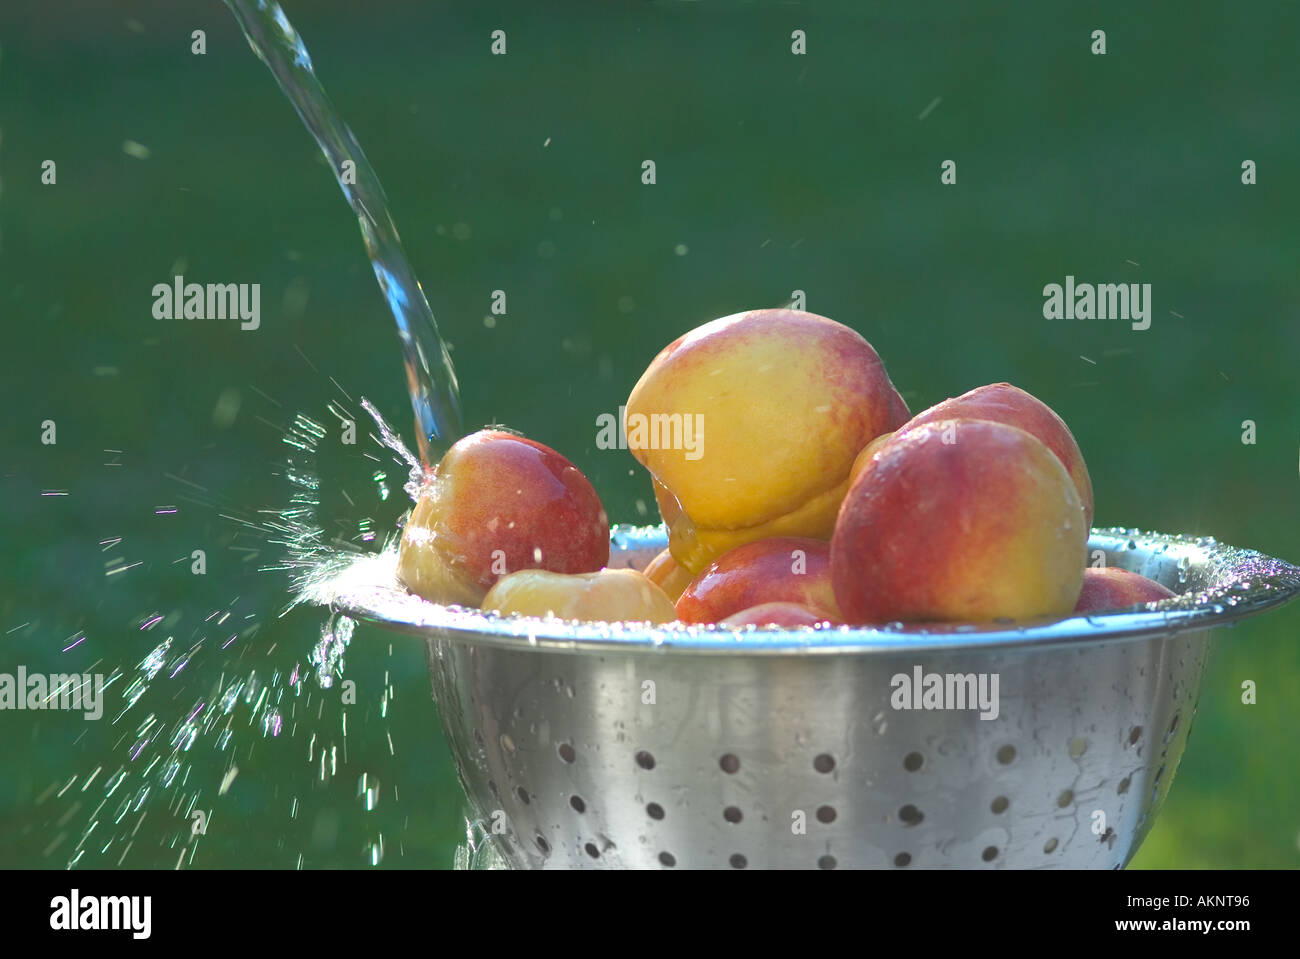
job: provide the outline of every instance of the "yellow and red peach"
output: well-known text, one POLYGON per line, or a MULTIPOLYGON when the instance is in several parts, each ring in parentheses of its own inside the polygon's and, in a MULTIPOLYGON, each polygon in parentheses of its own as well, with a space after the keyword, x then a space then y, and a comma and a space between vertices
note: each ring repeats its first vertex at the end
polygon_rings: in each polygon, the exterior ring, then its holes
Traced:
POLYGON ((729 551, 705 569, 683 592, 676 602, 677 619, 690 623, 715 623, 741 611, 760 604, 780 602, 800 604, 825 611, 828 618, 839 620, 839 611, 831 581, 829 542, 809 538, 777 537, 746 544, 729 551))
POLYGON ((541 569, 559 573, 595 572, 607 564, 609 556, 609 523, 597 493, 579 469, 555 450, 524 437, 500 431, 483 430, 455 442, 433 470, 404 529, 399 547, 398 578, 409 590, 433 602, 477 606, 501 575, 525 569, 541 569))
POLYGON ((755 626, 769 626, 792 627, 814 626, 825 623, 835 625, 836 621, 833 616, 802 604, 786 602, 771 602, 748 608, 725 618, 719 625, 726 627, 755 626))
POLYGON ((1074 611, 1079 614, 1121 609, 1173 597, 1175 593, 1156 581, 1124 569, 1115 567, 1093 568, 1084 569, 1082 589, 1074 611))
POLYGON ((666 623, 675 620, 673 604, 663 590, 640 572, 629 569, 605 569, 594 573, 564 574, 538 570, 524 570, 502 577, 487 594, 483 601, 483 609, 536 617, 553 617, 570 620, 666 623))
POLYGON ((1045 444, 1061 461, 1074 482, 1085 512, 1084 526, 1091 528, 1094 511, 1094 496, 1089 474, 1080 449, 1067 425, 1058 414, 1040 400, 1023 390, 1004 382, 979 387, 939 403, 919 413, 904 426, 908 429, 941 420, 968 419, 1000 422, 1025 430, 1045 444))
POLYGON ((668 549, 664 549, 652 559, 643 571, 644 575, 662 589, 674 603, 692 580, 692 576, 677 563, 668 549))
POLYGON ((1077 487, 1061 462, 1039 439, 1018 428, 994 421, 952 420, 929 423, 898 432, 871 457, 845 498, 831 544, 831 573, 835 596, 846 623, 863 624, 896 621, 983 621, 1069 614, 1080 595, 1087 534, 1077 487))
POLYGON ((659 484, 656 491, 669 533, 669 548, 682 567, 696 574, 729 549, 772 536, 805 536, 826 539, 831 535, 855 457, 875 436, 902 426, 909 414, 876 352, 860 334, 825 317, 800 311, 769 309, 731 315, 705 324, 670 343, 652 362, 633 389, 627 403, 628 447, 659 484), (663 425, 696 423, 693 448, 663 436, 663 425))

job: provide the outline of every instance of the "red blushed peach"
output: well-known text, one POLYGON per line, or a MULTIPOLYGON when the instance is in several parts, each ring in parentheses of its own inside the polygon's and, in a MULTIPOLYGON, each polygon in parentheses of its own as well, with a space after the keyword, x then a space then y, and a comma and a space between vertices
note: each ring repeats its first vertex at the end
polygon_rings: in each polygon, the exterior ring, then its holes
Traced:
POLYGON ((765 603, 784 602, 801 604, 825 611, 831 618, 840 619, 830 575, 830 548, 828 542, 807 538, 777 537, 743 545, 726 553, 694 579, 677 600, 677 619, 690 623, 714 623, 748 608, 765 603))
POLYGON ((890 381, 879 355, 858 332, 827 318, 800 311, 769 309, 731 315, 705 324, 672 342, 653 360, 631 392, 627 404, 628 447, 671 498, 657 492, 669 531, 669 547, 681 566, 696 574, 729 549, 774 535, 829 538, 855 456, 876 436, 904 424, 908 409, 890 381))
POLYGON ((831 545, 831 573, 835 596, 846 623, 859 624, 895 621, 985 621, 1005 617, 1019 619, 1071 613, 1081 590, 1087 533, 1076 486, 1058 458, 1037 437, 997 421, 957 420, 931 423, 898 432, 873 455, 849 491, 840 512, 831 545))
POLYGON ((1173 597, 1175 593, 1157 582, 1141 575, 1116 567, 1094 568, 1084 569, 1082 589, 1074 611, 1079 614, 1121 609, 1173 597))
POLYGON ((719 625, 726 627, 755 626, 810 627, 825 623, 836 625, 834 617, 829 614, 798 603, 782 602, 771 602, 748 608, 726 618, 719 625))
POLYGON ((672 556, 668 549, 663 549, 643 570, 644 575, 662 589, 674 603, 692 580, 691 574, 680 566, 672 556))
POLYGON ((905 425, 906 429, 942 420, 963 419, 984 420, 1004 423, 1025 430, 1045 444, 1061 461, 1075 484, 1085 512, 1085 526, 1091 527, 1094 511, 1094 496, 1089 474, 1080 449, 1067 425, 1052 409, 1032 395, 1007 383, 997 383, 979 387, 957 397, 946 400, 919 413, 905 425))
POLYGON ((507 432, 484 430, 465 437, 451 447, 430 476, 404 529, 399 549, 398 578, 413 592, 436 603, 478 605, 499 577, 523 569, 540 569, 560 573, 595 572, 609 563, 609 522, 596 492, 582 473, 565 457, 545 445, 507 432))

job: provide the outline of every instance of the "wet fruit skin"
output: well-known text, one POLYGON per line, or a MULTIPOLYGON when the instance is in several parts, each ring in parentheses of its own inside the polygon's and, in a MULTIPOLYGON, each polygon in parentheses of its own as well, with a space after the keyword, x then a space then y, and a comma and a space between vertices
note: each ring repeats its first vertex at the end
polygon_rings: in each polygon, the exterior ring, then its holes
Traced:
POLYGON ((838 620, 840 615, 831 582, 829 542, 810 538, 778 537, 746 544, 729 551, 705 569, 683 592, 676 602, 677 619, 690 623, 716 623, 751 607, 777 602, 799 604, 825 611, 825 618, 838 620))
POLYGON ((805 605, 787 602, 772 602, 751 607, 729 616, 718 624, 724 627, 761 626, 799 627, 812 626, 828 623, 833 626, 837 624, 833 616, 805 605))
POLYGON ((674 341, 655 357, 632 391, 627 403, 627 418, 677 415, 701 418, 703 441, 697 455, 686 450, 635 445, 629 427, 629 449, 656 479, 656 495, 668 529, 671 554, 694 575, 726 551, 755 540, 778 536, 830 537, 855 456, 875 437, 905 423, 909 413, 872 346, 854 330, 814 313, 776 309, 735 314, 706 323, 674 341))
POLYGON ((541 569, 562 573, 594 572, 609 563, 609 523, 599 498, 589 481, 567 458, 541 443, 503 431, 482 430, 460 440, 450 448, 427 481, 404 529, 399 547, 398 578, 409 590, 435 603, 479 605, 487 592, 505 574, 525 569, 541 569))
POLYGON ((692 575, 680 566, 672 556, 670 550, 665 549, 653 558, 643 571, 647 578, 661 587, 674 603, 692 580, 692 575))
POLYGON ((1117 567, 1091 568, 1084 569, 1082 589, 1074 611, 1079 614, 1121 609, 1173 597, 1175 593, 1157 582, 1141 575, 1117 567))
POLYGON ((1089 474, 1080 449, 1067 425, 1058 414, 1031 394, 1008 383, 1002 382, 979 387, 935 405, 919 413, 904 426, 903 430, 942 420, 970 419, 1000 422, 1022 429, 1039 439, 1059 458, 1074 482, 1085 512, 1084 525, 1091 528, 1094 512, 1094 496, 1089 474))
POLYGON ((1004 617, 1019 620, 1070 614, 1080 594, 1088 533, 1075 484, 1060 461, 1041 441, 1023 430, 997 422, 974 420, 941 421, 903 430, 882 445, 855 480, 841 508, 831 545, 831 573, 835 596, 846 623, 863 625, 902 621, 988 621, 1004 617))
POLYGON ((539 570, 523 570, 501 578, 484 598, 483 609, 502 613, 541 617, 553 616, 561 619, 615 622, 620 621, 666 623, 676 619, 673 604, 661 588, 639 572, 628 569, 606 569, 595 573, 562 574, 539 570))

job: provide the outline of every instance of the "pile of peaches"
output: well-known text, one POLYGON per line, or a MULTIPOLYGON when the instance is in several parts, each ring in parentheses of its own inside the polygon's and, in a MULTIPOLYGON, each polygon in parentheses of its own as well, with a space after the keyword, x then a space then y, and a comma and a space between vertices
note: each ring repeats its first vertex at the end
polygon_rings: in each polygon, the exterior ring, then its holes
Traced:
POLYGON ((729 316, 701 325, 662 349, 641 377, 626 403, 626 419, 653 427, 628 432, 628 449, 649 472, 670 545, 642 571, 609 568, 609 519, 592 484, 566 457, 541 443, 501 430, 483 430, 458 441, 429 474, 401 536, 397 576, 408 589, 431 602, 566 620, 793 626, 1026 620, 1127 607, 1175 595, 1150 579, 1116 568, 1086 566, 1094 500, 1088 470, 1070 429, 1047 404, 1007 383, 985 385, 911 416, 873 347, 857 331, 807 312, 768 309, 729 316), (681 442, 684 422, 699 425, 690 442, 681 442))

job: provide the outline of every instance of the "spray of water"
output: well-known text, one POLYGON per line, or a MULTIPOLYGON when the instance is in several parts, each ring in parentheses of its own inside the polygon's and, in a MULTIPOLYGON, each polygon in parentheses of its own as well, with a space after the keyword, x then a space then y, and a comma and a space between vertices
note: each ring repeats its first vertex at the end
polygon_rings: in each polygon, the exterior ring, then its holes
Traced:
MULTIPOLYGON (((276 614, 236 597, 205 609, 188 597, 173 609, 143 611, 133 624, 148 651, 133 665, 114 668, 105 686, 104 721, 116 731, 109 759, 51 784, 36 800, 41 828, 52 836, 46 855, 62 855, 68 867, 158 864, 158 845, 176 868, 190 866, 205 843, 229 841, 240 802, 269 789, 286 816, 275 849, 258 849, 259 865, 308 865, 315 846, 327 863, 336 862, 331 831, 350 830, 364 864, 379 865, 394 850, 403 855, 401 823, 411 818, 400 807, 391 724, 393 687, 386 671, 377 701, 372 689, 351 709, 341 687, 355 623, 345 615, 330 614, 305 652, 258 636, 276 614), (361 817, 339 817, 335 811, 358 774, 355 797, 361 817), (348 752, 359 731, 364 739, 350 762, 348 752), (285 749, 307 764, 285 763, 285 749)), ((345 489, 365 482, 378 504, 389 500, 387 460, 410 474, 406 488, 413 493, 424 468, 369 402, 361 400, 376 422, 369 449, 351 453, 345 467, 330 461, 328 486, 320 481, 328 416, 295 415, 280 437, 285 451, 278 471, 287 485, 287 502, 277 510, 238 510, 210 491, 188 498, 229 525, 240 542, 259 542, 259 551, 277 557, 261 571, 289 576, 280 617, 290 615, 311 583, 391 545, 391 536, 379 537, 366 502, 354 502, 345 489), (323 502, 331 489, 348 500, 345 510, 323 502)), ((348 415, 340 399, 326 405, 329 416, 348 415)), ((383 654, 379 646, 367 658, 371 672, 383 654)))
MULTIPOLYGON (((331 784, 348 765, 348 710, 339 690, 355 623, 344 615, 329 615, 302 663, 294 650, 251 642, 272 614, 236 597, 198 617, 190 609, 142 612, 135 627, 159 638, 135 667, 114 669, 108 686, 121 694, 106 716, 119 731, 120 760, 50 785, 36 805, 55 800, 66 809, 48 823, 58 830, 45 855, 66 854, 68 865, 124 865, 140 840, 174 851, 176 868, 191 864, 208 834, 209 820, 234 811, 218 800, 231 792, 244 765, 246 779, 264 763, 258 741, 303 740, 311 781, 276 776, 292 795, 282 798, 290 824, 277 846, 311 847, 329 816, 318 812, 314 826, 301 825, 303 789, 330 797, 331 784), (72 845, 63 826, 80 813, 84 824, 72 845), (84 804, 98 793, 100 801, 83 813, 84 804), (140 831, 152 812, 154 827, 140 831)), ((338 118, 314 72, 306 48, 278 4, 264 0, 225 0, 256 54, 266 64, 324 154, 357 218, 377 281, 397 325, 416 428, 418 459, 364 397, 361 402, 379 430, 369 435, 378 451, 408 473, 402 489, 414 500, 428 468, 461 433, 458 386, 453 366, 422 290, 405 257, 379 181, 352 133, 338 118)), ((323 509, 319 456, 329 417, 298 413, 281 435, 288 450, 281 467, 290 502, 278 509, 249 511, 235 508, 192 483, 187 491, 248 539, 279 558, 261 570, 289 574, 281 618, 304 602, 311 584, 392 543, 368 516, 340 516, 323 509)), ((395 815, 396 787, 390 799, 374 773, 362 772, 356 791, 369 822, 381 823, 385 806, 395 815)), ((457 864, 474 868, 491 867, 481 837, 472 823, 457 864)), ((384 459, 365 451, 371 486, 381 503, 390 497, 384 459)), ((390 758, 397 755, 388 725, 392 692, 386 671, 377 715, 390 758)), ((384 831, 370 827, 362 852, 364 863, 377 866, 385 857, 384 831)), ((337 399, 326 410, 336 419, 354 419, 337 399)), ((353 507, 340 475, 329 478, 353 507)))

